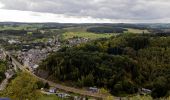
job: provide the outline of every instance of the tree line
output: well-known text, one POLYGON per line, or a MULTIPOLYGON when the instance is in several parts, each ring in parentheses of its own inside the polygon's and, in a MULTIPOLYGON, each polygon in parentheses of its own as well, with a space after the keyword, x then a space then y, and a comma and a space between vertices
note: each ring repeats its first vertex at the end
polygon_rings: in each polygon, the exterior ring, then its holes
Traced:
POLYGON ((109 27, 103 26, 105 27, 92 27, 87 29, 87 32, 100 33, 124 33, 122 32, 126 31, 128 30, 121 27, 109 27))

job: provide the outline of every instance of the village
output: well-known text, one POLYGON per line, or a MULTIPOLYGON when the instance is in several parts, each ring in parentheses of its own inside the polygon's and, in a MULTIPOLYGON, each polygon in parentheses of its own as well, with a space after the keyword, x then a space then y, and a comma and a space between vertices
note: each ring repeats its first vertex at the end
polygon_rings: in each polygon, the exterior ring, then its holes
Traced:
MULTIPOLYGON (((22 49, 17 51, 15 50, 10 51, 11 53, 12 54, 17 58, 20 63, 21 63, 26 67, 32 72, 36 71, 36 70, 41 62, 42 61, 47 58, 50 53, 58 51, 63 45, 67 46, 65 47, 70 47, 78 44, 88 42, 89 40, 85 38, 78 38, 70 39, 65 42, 64 43, 64 44, 63 44, 55 38, 55 39, 50 38, 47 42, 42 44, 43 43, 33 43, 21 46, 23 47, 22 49)), ((9 40, 8 42, 11 44, 18 44, 21 42, 14 40, 9 40)))
MULTIPOLYGON (((57 51, 60 49, 62 44, 58 41, 52 39, 48 39, 50 40, 46 43, 44 44, 48 44, 43 48, 41 47, 43 46, 38 43, 37 44, 33 43, 35 44, 33 45, 37 45, 32 48, 31 47, 32 44, 29 45, 29 44, 23 46, 22 50, 17 50, 19 51, 13 50, 11 50, 10 53, 17 58, 18 61, 23 64, 26 68, 33 73, 34 73, 39 66, 38 64, 42 61, 47 58, 50 53, 57 51)), ((78 95, 73 95, 75 94, 65 92, 58 89, 54 87, 50 87, 49 89, 41 88, 41 93, 48 95, 54 95, 54 94, 60 98, 66 99, 79 100, 87 100, 87 97, 78 95)), ((6 71, 5 76, 6 74, 6 79, 1 83, 0 88, 1 91, 4 90, 8 83, 8 81, 14 74, 15 76, 15 70, 13 69, 10 69, 6 71)), ((80 38, 73 38, 75 39, 70 39, 66 42, 66 46, 70 47, 78 44, 88 42, 88 39, 80 38)), ((99 89, 95 87, 89 87, 87 90, 93 93, 98 93, 99 89)), ((18 44, 22 43, 17 40, 12 39, 7 42, 12 45, 13 44, 18 44)), ((0 51, 0 59, 3 60, 5 59, 4 56, 3 50, 1 48, 0 51)), ((12 64, 11 67, 12 68, 12 64)), ((92 100, 94 100, 93 98, 92 100)))
MULTIPOLYGON (((40 63, 45 59, 49 56, 48 55, 59 50, 63 44, 57 40, 56 42, 56 39, 52 39, 50 38, 47 42, 43 44, 41 43, 33 43, 21 46, 24 47, 20 50, 13 50, 9 51, 10 53, 11 54, 22 64, 30 71, 33 73, 34 73, 39 66, 39 62, 40 63), (42 46, 43 45, 45 46, 42 46)), ((40 88, 42 89, 40 90, 43 94, 50 95, 54 95, 54 94, 60 98, 66 99, 79 100, 87 100, 87 97, 78 95, 73 95, 75 94, 65 92, 57 89, 58 88, 52 87, 54 88, 50 87, 49 89, 40 88)), ((73 38, 75 39, 70 39, 65 42, 64 44, 66 47, 70 47, 78 44, 88 42, 89 40, 85 38, 73 38)), ((0 90, 4 90, 7 84, 8 84, 8 80, 14 75, 15 75, 15 71, 13 69, 9 69, 5 74, 6 75, 6 79, 4 81, 1 85, 2 89, 0 90)), ((18 40, 10 39, 12 40, 8 40, 8 43, 11 45, 15 45, 20 44, 22 43, 18 40)), ((98 93, 98 88, 94 87, 89 87, 87 90, 93 93, 98 93)), ((3 52, 4 51, 0 50, 0 59, 5 59, 4 56, 3 52)))

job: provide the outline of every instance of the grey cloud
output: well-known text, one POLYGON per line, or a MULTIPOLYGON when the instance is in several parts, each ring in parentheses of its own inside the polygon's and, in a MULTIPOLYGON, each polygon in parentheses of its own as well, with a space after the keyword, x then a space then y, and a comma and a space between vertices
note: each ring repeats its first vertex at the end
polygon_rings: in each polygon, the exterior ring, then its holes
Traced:
POLYGON ((75 16, 80 17, 80 16, 85 17, 89 16, 95 18, 117 19, 137 20, 149 20, 154 19, 169 18, 170 16, 170 10, 169 12, 170 6, 170 1, 168 0, 1 0, 0 2, 1 2, 5 5, 3 9, 21 10, 25 11, 44 12, 58 14, 62 14, 71 16, 75 16))

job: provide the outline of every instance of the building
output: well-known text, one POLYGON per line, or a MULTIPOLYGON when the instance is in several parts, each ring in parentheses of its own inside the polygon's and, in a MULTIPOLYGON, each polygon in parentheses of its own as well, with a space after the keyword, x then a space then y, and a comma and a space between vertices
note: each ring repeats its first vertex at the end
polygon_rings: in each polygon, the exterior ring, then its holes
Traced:
POLYGON ((9 44, 13 44, 20 43, 19 41, 15 40, 11 39, 13 40, 9 40, 8 42, 9 44))
POLYGON ((48 91, 51 93, 56 93, 57 91, 57 89, 55 88, 53 88, 48 91))
POLYGON ((2 50, 0 50, 0 60, 3 60, 5 58, 4 54, 2 50))
POLYGON ((0 60, 4 60, 2 59, 4 58, 2 53, 0 53, 0 60))
POLYGON ((89 87, 89 91, 91 91, 93 93, 98 93, 99 89, 95 87, 89 87))
POLYGON ((89 100, 89 99, 85 97, 75 96, 74 95, 73 100, 89 100))
POLYGON ((141 88, 138 90, 141 95, 143 95, 150 94, 152 91, 148 89, 142 88, 141 88))
POLYGON ((58 93, 57 96, 61 98, 69 98, 71 96, 69 94, 65 93, 58 93))
POLYGON ((12 77, 15 73, 12 69, 10 69, 6 71, 5 74, 6 78, 8 79, 12 77))

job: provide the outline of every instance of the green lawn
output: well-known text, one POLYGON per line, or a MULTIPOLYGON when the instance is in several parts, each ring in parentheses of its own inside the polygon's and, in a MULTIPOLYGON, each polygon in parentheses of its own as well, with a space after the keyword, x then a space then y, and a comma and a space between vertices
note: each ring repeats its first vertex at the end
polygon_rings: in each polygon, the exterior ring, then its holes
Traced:
MULTIPOLYGON (((127 99, 132 100, 153 100, 153 98, 152 97, 148 95, 149 96, 143 96, 138 95, 130 97, 127 99)), ((163 98, 163 100, 164 100, 164 99, 163 98)), ((168 98, 168 100, 169 100, 169 99, 168 98)))
POLYGON ((65 40, 76 37, 85 38, 93 39, 104 38, 108 38, 114 35, 115 34, 98 34, 86 32, 67 32, 63 34, 62 33, 62 38, 65 40))
POLYGON ((87 28, 88 27, 67 27, 69 28, 64 28, 64 31, 69 32, 86 32, 87 28))
POLYGON ((55 95, 44 95, 40 97, 39 96, 38 100, 64 100, 60 98, 55 95))

